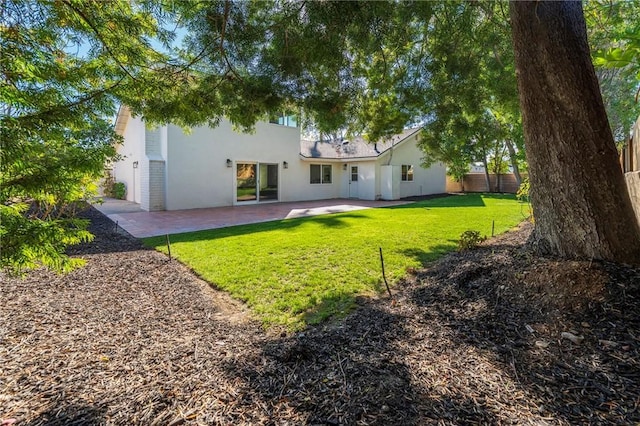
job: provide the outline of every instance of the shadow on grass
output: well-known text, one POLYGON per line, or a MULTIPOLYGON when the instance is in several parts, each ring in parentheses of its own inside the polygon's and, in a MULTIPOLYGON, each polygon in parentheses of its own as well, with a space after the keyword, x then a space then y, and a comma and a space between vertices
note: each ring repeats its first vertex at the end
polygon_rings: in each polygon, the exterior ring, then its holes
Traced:
POLYGON ((486 207, 486 204, 484 200, 515 200, 515 195, 511 194, 481 193, 473 193, 469 194, 453 194, 446 196, 420 201, 414 203, 396 206, 383 207, 387 209, 411 209, 424 208, 428 209, 445 208, 476 207, 486 207))
POLYGON ((581 346, 558 340, 546 349, 540 349, 535 342, 542 337, 527 330, 527 325, 553 325, 557 319, 545 317, 532 300, 511 293, 495 275, 514 267, 509 256, 487 257, 494 250, 510 250, 514 247, 497 245, 490 248, 453 255, 447 262, 421 274, 425 281, 411 289, 393 306, 389 300, 356 300, 357 309, 342 320, 264 341, 254 359, 224 362, 220 367, 236 383, 242 383, 242 408, 264 407, 271 424, 294 417, 302 424, 364 424, 397 425, 446 424, 500 424, 514 421, 535 424, 636 424, 640 419, 637 403, 637 331, 640 324, 636 300, 640 297, 639 273, 614 270, 608 288, 616 296, 605 301, 596 301, 568 315, 574 327, 586 327, 587 335, 601 331, 615 341, 605 350, 598 350, 598 336, 587 337, 581 346))
MULTIPOLYGON (((243 225, 177 234, 170 235, 171 242, 191 242, 212 240, 278 230, 292 230, 309 223, 319 224, 324 227, 334 229, 347 228, 351 226, 346 219, 352 219, 356 218, 362 220, 369 219, 365 214, 355 212, 341 213, 317 216, 287 219, 243 225)), ((153 247, 165 245, 166 241, 164 236, 157 236, 143 239, 144 244, 150 247, 153 247)))
MULTIPOLYGON (((346 219, 357 219, 364 220, 369 218, 366 214, 355 212, 344 212, 308 217, 285 219, 259 223, 248 224, 215 229, 175 234, 170 236, 172 242, 191 242, 224 238, 277 230, 291 230, 309 223, 319 224, 330 229, 346 229, 351 226, 346 219)), ((486 207, 484 199, 499 199, 512 200, 516 198, 511 194, 464 194, 462 195, 451 195, 434 198, 403 205, 386 207, 380 209, 392 210, 399 209, 428 209, 466 207, 486 207)), ((142 239, 146 246, 153 247, 165 245, 165 237, 159 236, 142 239)))
POLYGON ((323 298, 313 306, 311 308, 307 309, 303 316, 304 325, 316 325, 324 322, 330 319, 338 319, 343 318, 351 312, 355 307, 358 296, 354 294, 337 293, 323 298))
POLYGON ((398 251, 405 256, 415 259, 423 266, 436 260, 448 253, 457 249, 457 241, 453 240, 447 240, 447 244, 441 244, 431 247, 429 251, 418 248, 411 248, 398 251))
MULTIPOLYGON (((349 293, 341 292, 338 288, 331 296, 322 298, 306 310, 303 316, 304 326, 317 325, 329 319, 340 319, 352 312, 352 310, 358 306, 358 301, 362 301, 367 299, 365 294, 359 293, 349 293)), ((457 245, 453 242, 450 244, 443 244, 430 247, 429 250, 417 249, 408 249, 396 251, 406 257, 415 259, 423 266, 440 258, 444 255, 456 249, 457 245)), ((371 294, 384 298, 388 297, 388 291, 382 275, 382 265, 379 263, 379 275, 377 279, 369 284, 371 294)), ((397 283, 392 283, 390 278, 386 277, 392 290, 397 283)))

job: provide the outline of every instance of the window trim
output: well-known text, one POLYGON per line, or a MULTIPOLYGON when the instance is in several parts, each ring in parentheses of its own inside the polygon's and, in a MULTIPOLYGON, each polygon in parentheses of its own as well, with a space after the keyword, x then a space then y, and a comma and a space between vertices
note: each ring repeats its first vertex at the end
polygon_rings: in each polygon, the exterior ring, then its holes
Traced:
POLYGON ((333 183, 333 164, 323 164, 319 163, 317 164, 310 164, 310 178, 309 183, 312 185, 329 185, 333 183), (312 171, 314 167, 319 167, 319 174, 320 182, 312 182, 313 175, 312 177, 312 171), (327 167, 329 171, 328 177, 328 181, 325 180, 325 171, 327 167))
POLYGON ((401 165, 401 181, 404 182, 413 182, 414 180, 414 170, 413 165, 406 164, 402 164, 404 165, 401 165))

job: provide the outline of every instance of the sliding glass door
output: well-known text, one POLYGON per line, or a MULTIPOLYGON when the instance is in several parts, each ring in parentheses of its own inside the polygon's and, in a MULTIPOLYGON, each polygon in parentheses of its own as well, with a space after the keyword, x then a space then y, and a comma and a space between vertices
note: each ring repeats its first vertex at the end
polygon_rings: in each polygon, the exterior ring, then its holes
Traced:
POLYGON ((238 202, 254 201, 257 200, 257 164, 241 163, 237 163, 237 183, 236 198, 238 202))
POLYGON ((245 202, 278 201, 278 164, 258 163, 237 163, 236 172, 236 201, 240 203, 245 202))

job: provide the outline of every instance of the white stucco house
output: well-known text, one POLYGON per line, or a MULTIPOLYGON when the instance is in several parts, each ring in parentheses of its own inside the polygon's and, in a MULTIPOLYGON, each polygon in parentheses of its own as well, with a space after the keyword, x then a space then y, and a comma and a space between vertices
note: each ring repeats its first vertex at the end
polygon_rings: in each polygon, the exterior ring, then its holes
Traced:
POLYGON ((132 117, 128 109, 122 106, 116 119, 116 131, 125 141, 117 147, 122 160, 114 164, 112 172, 115 180, 126 184, 126 199, 140 204, 141 208, 148 211, 174 210, 239 205, 249 203, 284 202, 341 198, 354 198, 366 200, 384 199, 388 200, 445 192, 445 167, 440 163, 427 169, 420 167, 422 153, 416 144, 420 129, 407 130, 387 141, 371 145, 359 138, 351 141, 310 141, 301 139, 301 133, 295 122, 284 117, 277 123, 258 122, 252 135, 234 131, 229 121, 223 119, 217 128, 197 127, 186 133, 179 126, 167 125, 151 129, 138 117, 132 117))

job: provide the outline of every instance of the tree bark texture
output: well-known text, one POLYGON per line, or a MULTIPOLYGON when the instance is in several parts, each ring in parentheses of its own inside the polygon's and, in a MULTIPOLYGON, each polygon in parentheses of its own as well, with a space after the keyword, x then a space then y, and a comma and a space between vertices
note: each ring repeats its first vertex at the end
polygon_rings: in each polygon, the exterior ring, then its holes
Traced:
POLYGON ((489 174, 487 157, 485 153, 482 162, 483 162, 485 179, 486 182, 487 192, 492 192, 491 187, 490 174, 489 174))
POLYGON ((573 1, 518 1, 510 3, 510 10, 518 85, 531 187, 531 196, 536 224, 532 242, 544 253, 570 258, 600 259, 640 265, 640 229, 634 215, 615 147, 588 47, 582 3, 573 1))

